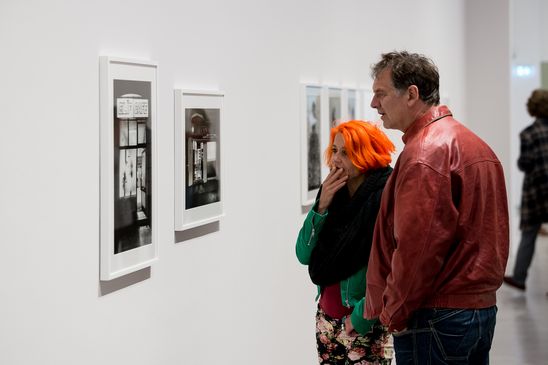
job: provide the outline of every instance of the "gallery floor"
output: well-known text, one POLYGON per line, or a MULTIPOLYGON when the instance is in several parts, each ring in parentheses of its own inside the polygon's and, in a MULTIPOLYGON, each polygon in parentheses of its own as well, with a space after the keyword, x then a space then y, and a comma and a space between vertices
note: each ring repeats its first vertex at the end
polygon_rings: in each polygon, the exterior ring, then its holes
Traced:
MULTIPOLYGON (((527 283, 527 290, 523 292, 509 287, 504 283, 497 293, 498 303, 498 314, 494 341, 490 356, 490 365, 541 365, 548 364, 548 236, 539 236, 537 240, 536 252, 531 266, 527 283)), ((514 257, 510 257, 508 265, 509 273, 513 268, 514 257)), ((392 364, 396 364, 393 359, 392 364)))
MULTIPOLYGON (((498 311, 496 331, 491 356, 491 364, 498 365, 539 365, 548 364, 548 236, 539 236, 536 245, 536 251, 526 284, 528 289, 524 292, 512 288, 504 284, 498 291, 498 311)), ((508 264, 508 273, 513 269, 514 257, 511 257, 508 264)))

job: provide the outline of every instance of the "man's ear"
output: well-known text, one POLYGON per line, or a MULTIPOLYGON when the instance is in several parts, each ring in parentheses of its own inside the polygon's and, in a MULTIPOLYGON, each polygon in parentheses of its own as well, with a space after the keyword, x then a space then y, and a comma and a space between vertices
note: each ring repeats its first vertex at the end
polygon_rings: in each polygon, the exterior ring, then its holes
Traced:
POLYGON ((410 85, 408 88, 407 93, 408 91, 408 101, 410 104, 411 105, 420 100, 419 91, 417 86, 415 85, 410 85))

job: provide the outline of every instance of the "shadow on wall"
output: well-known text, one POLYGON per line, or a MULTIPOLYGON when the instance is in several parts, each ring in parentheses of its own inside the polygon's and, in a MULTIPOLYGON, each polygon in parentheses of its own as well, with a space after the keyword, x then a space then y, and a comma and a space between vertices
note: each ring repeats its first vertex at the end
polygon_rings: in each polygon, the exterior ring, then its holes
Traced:
MULTIPOLYGON (((125 288, 142 281, 150 279, 151 275, 151 270, 150 266, 137 271, 109 281, 99 281, 99 295, 100 297, 125 288)), ((174 243, 180 243, 186 241, 215 232, 219 231, 220 226, 218 221, 183 231, 176 231, 174 237, 174 243)))
POLYGON ((103 296, 122 289, 142 281, 148 280, 151 276, 151 267, 147 267, 140 270, 109 281, 99 281, 99 296, 103 296))
POLYGON ((174 237, 174 243, 180 243, 186 241, 215 232, 219 231, 220 229, 219 221, 215 221, 207 224, 186 230, 182 231, 176 231, 174 237))

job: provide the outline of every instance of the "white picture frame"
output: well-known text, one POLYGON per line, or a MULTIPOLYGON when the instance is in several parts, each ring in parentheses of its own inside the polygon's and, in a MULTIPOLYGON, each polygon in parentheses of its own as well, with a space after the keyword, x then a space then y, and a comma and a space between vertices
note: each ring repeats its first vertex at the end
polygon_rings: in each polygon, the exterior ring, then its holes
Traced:
POLYGON ((218 221, 224 216, 223 205, 224 184, 222 163, 223 111, 224 92, 218 91, 208 91, 178 89, 174 91, 175 101, 175 223, 175 231, 181 231, 218 221))
POLYGON ((321 184, 327 175, 328 170, 324 162, 324 153, 329 141, 328 108, 327 87, 317 84, 300 84, 301 112, 300 112, 301 158, 301 206, 309 206, 313 204, 321 184))
POLYGON ((157 105, 157 62, 100 56, 100 221, 100 280, 105 281, 111 280, 150 266, 158 257, 157 226, 157 151, 156 143, 157 105))
POLYGON ((351 88, 344 88, 342 96, 342 117, 343 121, 357 120, 360 119, 359 108, 359 93, 357 89, 351 88))
POLYGON ((346 114, 344 102, 344 96, 343 89, 338 87, 334 87, 328 86, 328 120, 329 122, 327 126, 328 132, 333 127, 341 123, 346 114))

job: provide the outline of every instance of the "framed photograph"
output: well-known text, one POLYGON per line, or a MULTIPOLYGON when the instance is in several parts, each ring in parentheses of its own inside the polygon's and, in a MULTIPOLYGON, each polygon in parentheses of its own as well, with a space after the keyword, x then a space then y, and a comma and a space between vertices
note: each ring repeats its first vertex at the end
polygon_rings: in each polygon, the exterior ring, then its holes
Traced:
POLYGON ((179 231, 188 229, 220 220, 223 215, 222 194, 224 194, 222 187, 222 151, 221 144, 223 120, 223 103, 224 93, 216 91, 204 91, 182 90, 175 90, 175 229, 179 231))
POLYGON ((328 105, 329 115, 328 117, 329 123, 327 127, 329 132, 329 129, 337 125, 341 122, 343 115, 342 116, 343 110, 343 98, 342 89, 332 87, 328 87, 328 105))
POLYGON ((100 280, 111 280, 149 266, 158 258, 158 247, 156 229, 157 154, 156 149, 157 75, 157 64, 153 62, 116 58, 104 56, 100 58, 100 280))
POLYGON ((301 87, 301 193, 301 205, 306 206, 313 204, 322 181, 327 175, 327 167, 324 166, 323 155, 328 143, 329 137, 329 129, 327 121, 328 110, 327 95, 327 88, 319 85, 303 84, 301 87))
POLYGON ((345 89, 345 95, 343 105, 345 105, 345 112, 342 118, 346 121, 359 119, 358 108, 358 101, 359 95, 356 89, 345 89))

